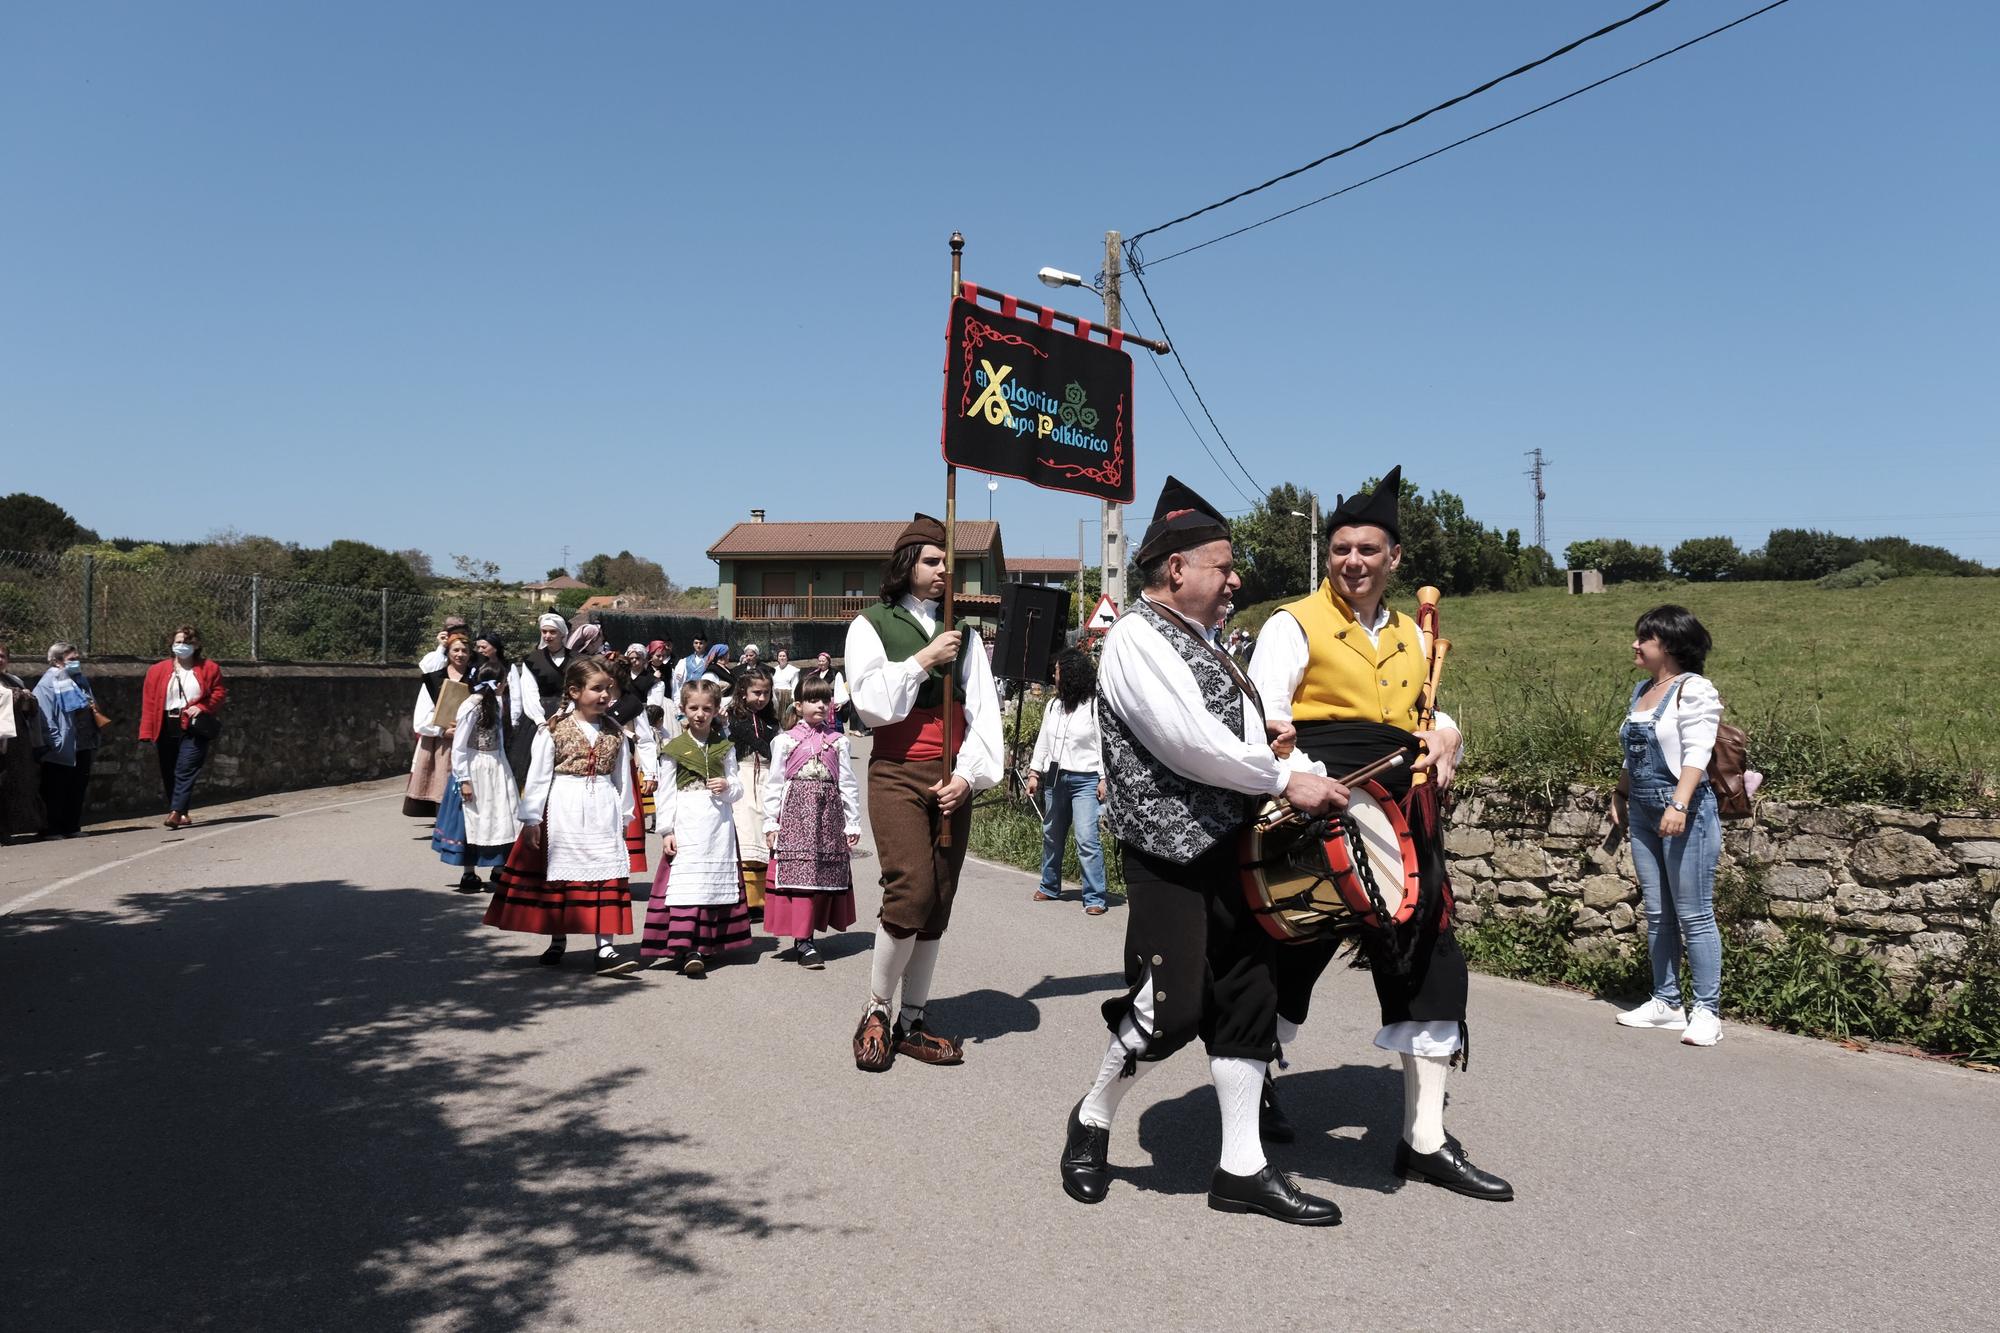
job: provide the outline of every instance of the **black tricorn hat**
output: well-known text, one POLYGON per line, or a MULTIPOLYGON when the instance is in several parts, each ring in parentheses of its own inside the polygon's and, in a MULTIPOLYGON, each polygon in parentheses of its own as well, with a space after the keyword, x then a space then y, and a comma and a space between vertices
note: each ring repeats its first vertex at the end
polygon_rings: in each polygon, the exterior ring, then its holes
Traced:
POLYGON ((1227 540, 1231 535, 1229 522, 1221 512, 1171 474, 1165 481, 1151 521, 1135 554, 1136 561, 1143 565, 1162 556, 1218 540, 1227 540))
POLYGON ((1385 475, 1371 493, 1340 497, 1336 506, 1326 520, 1325 531, 1329 534, 1344 526, 1371 525, 1384 529, 1396 543, 1400 544, 1400 526, 1399 507, 1401 484, 1401 473, 1399 464, 1385 475))

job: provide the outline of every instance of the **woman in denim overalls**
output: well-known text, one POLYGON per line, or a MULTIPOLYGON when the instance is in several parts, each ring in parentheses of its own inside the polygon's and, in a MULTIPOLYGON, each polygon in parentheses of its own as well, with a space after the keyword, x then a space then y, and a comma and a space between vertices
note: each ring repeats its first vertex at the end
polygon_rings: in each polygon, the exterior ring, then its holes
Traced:
POLYGON ((1707 1047, 1721 1039, 1719 1011, 1721 940, 1713 910, 1713 888, 1721 842, 1720 820, 1706 771, 1723 708, 1714 686, 1699 674, 1712 642, 1708 633, 1687 609, 1670 605, 1652 609, 1636 624, 1634 662, 1651 677, 1635 686, 1620 734, 1629 794, 1614 798, 1613 819, 1629 829, 1634 864, 1645 902, 1653 995, 1643 1006, 1618 1014, 1618 1023, 1630 1027, 1684 1030, 1683 1043, 1707 1047), (1693 1011, 1683 1013, 1679 973, 1683 952, 1693 979, 1693 1011))

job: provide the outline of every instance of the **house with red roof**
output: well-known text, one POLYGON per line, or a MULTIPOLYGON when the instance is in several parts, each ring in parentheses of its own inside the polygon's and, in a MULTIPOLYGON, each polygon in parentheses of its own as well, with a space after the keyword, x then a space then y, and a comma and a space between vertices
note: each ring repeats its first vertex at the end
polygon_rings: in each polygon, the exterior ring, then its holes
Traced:
MULTIPOLYGON (((764 509, 752 509, 750 521, 735 524, 708 548, 707 555, 718 564, 718 615, 736 621, 837 621, 850 619, 876 601, 895 538, 906 528, 908 519, 766 522, 764 509)), ((997 521, 961 520, 956 526, 954 608, 959 615, 990 625, 997 623, 1005 560, 997 521)))

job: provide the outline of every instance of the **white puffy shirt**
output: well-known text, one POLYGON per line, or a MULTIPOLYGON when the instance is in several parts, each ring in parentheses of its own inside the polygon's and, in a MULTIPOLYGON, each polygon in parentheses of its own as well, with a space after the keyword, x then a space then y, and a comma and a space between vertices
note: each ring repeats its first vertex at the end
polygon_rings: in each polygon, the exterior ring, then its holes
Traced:
POLYGON ((1101 738, 1093 701, 1072 714, 1058 699, 1050 698, 1045 705, 1031 760, 1031 768, 1038 773, 1053 765, 1066 772, 1085 773, 1101 773, 1103 769, 1101 738))

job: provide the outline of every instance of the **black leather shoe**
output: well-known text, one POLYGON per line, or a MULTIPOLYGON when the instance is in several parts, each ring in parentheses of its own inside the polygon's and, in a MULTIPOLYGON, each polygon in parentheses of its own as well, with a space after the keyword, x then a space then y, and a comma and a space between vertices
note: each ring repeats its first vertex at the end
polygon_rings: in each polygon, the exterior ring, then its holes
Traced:
POLYGON ((1292 1144, 1296 1136, 1294 1128, 1277 1099, 1273 1077, 1267 1072, 1263 1085, 1260 1109, 1260 1134, 1263 1141, 1280 1144, 1292 1144))
POLYGON ((1084 1204, 1097 1204, 1105 1198, 1109 1181, 1108 1152, 1109 1130, 1088 1125, 1080 1120, 1081 1100, 1068 1117, 1065 1148, 1059 1163, 1062 1188, 1070 1197, 1084 1204))
POLYGON ((1515 1194, 1510 1183, 1471 1164, 1458 1142, 1448 1136, 1444 1145, 1435 1153, 1418 1154, 1404 1141, 1398 1141, 1395 1157, 1395 1171, 1401 1178, 1425 1181, 1474 1198, 1492 1201, 1512 1201, 1515 1194))
POLYGON ((1342 1214, 1331 1201, 1300 1193, 1284 1173, 1268 1164, 1254 1176, 1234 1175, 1218 1168, 1212 1176, 1207 1205, 1212 1209, 1225 1212, 1262 1214, 1287 1223, 1308 1226, 1331 1226, 1340 1224, 1342 1214))

